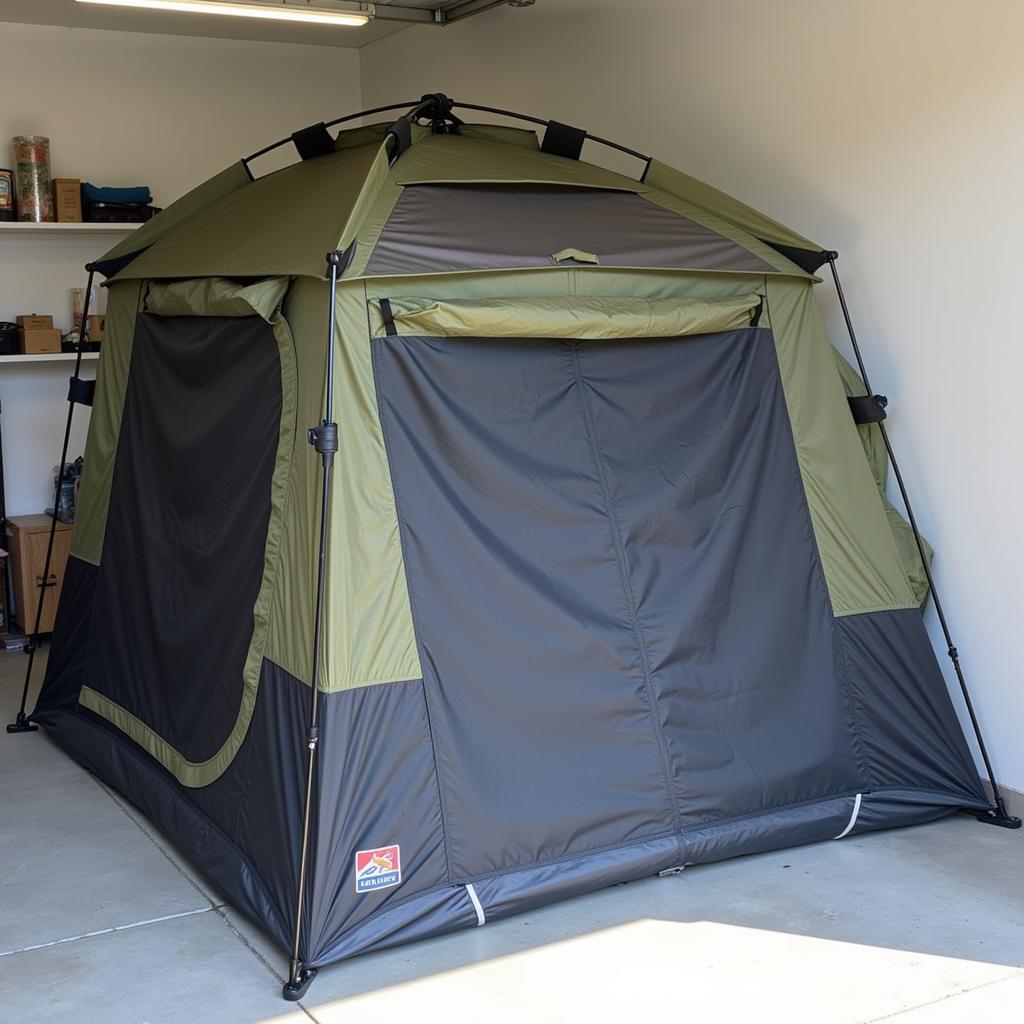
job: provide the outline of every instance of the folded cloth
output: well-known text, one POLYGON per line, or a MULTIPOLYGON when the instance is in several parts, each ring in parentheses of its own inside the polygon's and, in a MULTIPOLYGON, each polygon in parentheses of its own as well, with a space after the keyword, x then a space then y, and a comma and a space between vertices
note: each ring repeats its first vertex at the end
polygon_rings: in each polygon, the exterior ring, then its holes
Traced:
POLYGON ((87 202, 98 202, 118 204, 132 204, 149 205, 152 201, 152 196, 148 186, 129 187, 100 187, 84 182, 81 187, 83 200, 87 202))

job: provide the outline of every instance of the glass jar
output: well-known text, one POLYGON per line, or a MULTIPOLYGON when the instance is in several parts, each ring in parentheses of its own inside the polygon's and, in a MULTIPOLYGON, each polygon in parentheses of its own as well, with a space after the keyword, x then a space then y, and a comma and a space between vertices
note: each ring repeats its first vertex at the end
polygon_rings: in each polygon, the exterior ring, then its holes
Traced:
POLYGON ((52 222, 55 218, 50 172, 50 143, 48 138, 40 136, 16 136, 12 140, 16 173, 17 208, 19 221, 52 222))

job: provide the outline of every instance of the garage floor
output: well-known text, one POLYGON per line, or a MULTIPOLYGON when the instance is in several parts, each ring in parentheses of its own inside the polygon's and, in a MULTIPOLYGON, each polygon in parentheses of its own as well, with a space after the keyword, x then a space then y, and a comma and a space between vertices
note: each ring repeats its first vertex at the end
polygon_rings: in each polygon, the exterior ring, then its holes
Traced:
MULTIPOLYGON (((967 818, 690 869, 679 876, 632 883, 461 934, 365 957, 323 970, 300 1007, 278 997, 286 959, 215 894, 134 811, 60 752, 42 733, 0 738, 0 1019, 18 1024, 73 1021, 77 1024, 287 1024, 306 1022, 548 1022, 635 1020, 647 1015, 700 1021, 840 1024, 895 1020, 899 1024, 1018 1024, 1024 1017, 1024 834, 983 826, 967 818)), ((26 656, 0 652, 0 712, 4 723, 13 719, 26 656)))

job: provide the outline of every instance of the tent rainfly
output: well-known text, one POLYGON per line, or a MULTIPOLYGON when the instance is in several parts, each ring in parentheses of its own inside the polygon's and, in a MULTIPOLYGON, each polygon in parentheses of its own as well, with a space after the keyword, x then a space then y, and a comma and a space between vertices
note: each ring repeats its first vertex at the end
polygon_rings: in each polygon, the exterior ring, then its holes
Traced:
POLYGON ((32 715, 71 755, 143 810, 240 909, 292 955, 286 998, 299 998, 321 964, 486 922, 582 892, 694 864, 934 819, 964 808, 1002 825, 1014 823, 985 793, 920 617, 931 576, 913 532, 885 499, 884 404, 831 347, 813 298, 814 272, 836 255, 689 176, 648 158, 640 180, 579 160, 586 133, 551 121, 545 132, 461 121, 438 93, 390 123, 331 133, 323 123, 294 135, 299 162, 254 180, 246 159, 196 188, 93 265, 109 282, 106 339, 93 404, 78 517, 44 686, 32 715))

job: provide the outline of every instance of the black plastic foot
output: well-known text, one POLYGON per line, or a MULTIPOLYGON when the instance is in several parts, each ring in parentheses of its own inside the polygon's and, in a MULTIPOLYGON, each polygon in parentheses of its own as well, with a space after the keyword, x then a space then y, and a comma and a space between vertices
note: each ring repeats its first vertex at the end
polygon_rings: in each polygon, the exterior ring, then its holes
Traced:
POLYGON ((306 993, 309 987, 316 976, 317 972, 317 968, 303 968, 300 972, 298 978, 294 982, 290 981, 284 984, 282 990, 282 995, 285 1000, 293 1002, 300 1000, 306 993))
POLYGON ((6 728, 7 733, 12 734, 22 733, 34 731, 38 731, 38 726, 31 723, 24 712, 19 711, 14 722, 7 725, 6 728))
POLYGON ((1004 808, 998 810, 994 808, 990 808, 975 814, 978 821, 984 823, 1008 829, 1018 829, 1022 827, 1022 818, 1008 814, 1004 808))

